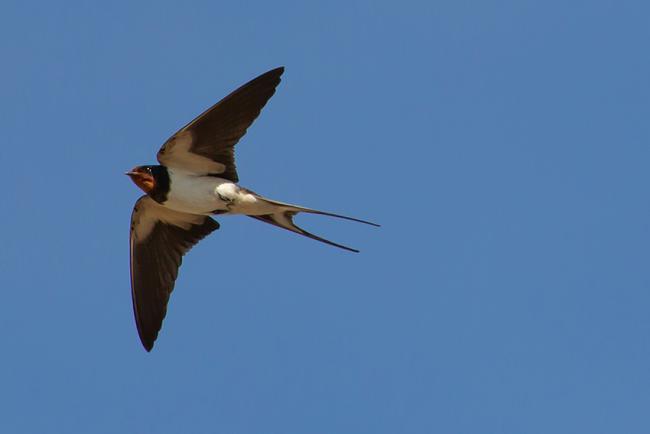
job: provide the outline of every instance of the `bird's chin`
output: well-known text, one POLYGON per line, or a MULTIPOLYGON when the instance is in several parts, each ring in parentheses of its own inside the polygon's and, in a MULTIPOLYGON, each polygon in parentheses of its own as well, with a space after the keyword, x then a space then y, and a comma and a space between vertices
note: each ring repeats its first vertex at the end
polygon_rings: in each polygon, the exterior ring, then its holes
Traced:
POLYGON ((131 179, 134 183, 137 186, 146 193, 150 193, 155 187, 155 180, 151 175, 134 172, 126 173, 131 179))

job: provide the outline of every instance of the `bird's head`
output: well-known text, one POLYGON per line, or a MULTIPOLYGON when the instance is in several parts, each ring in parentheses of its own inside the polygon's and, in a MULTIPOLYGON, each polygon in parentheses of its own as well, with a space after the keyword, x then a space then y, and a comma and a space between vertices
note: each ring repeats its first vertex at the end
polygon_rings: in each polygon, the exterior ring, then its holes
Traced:
POLYGON ((146 193, 151 193, 154 189, 156 185, 156 180, 154 174, 153 166, 137 166, 126 173, 137 186, 146 193))

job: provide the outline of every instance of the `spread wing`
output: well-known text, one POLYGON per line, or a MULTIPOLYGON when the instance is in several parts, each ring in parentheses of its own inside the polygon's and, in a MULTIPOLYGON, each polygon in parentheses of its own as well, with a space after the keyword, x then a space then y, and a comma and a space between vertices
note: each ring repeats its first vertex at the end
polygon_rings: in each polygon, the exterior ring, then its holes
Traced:
POLYGON ((142 344, 148 352, 152 349, 166 313, 168 300, 173 289, 183 255, 204 237, 219 228, 219 224, 208 216, 188 214, 168 209, 147 196, 142 196, 135 204, 131 219, 130 242, 131 281, 133 306, 137 328, 142 344))
POLYGON ((234 182, 239 182, 234 159, 234 146, 246 132, 248 128, 258 116, 261 110, 274 93, 284 69, 280 67, 263 74, 245 84, 208 109, 168 139, 158 152, 157 159, 163 165, 200 174, 214 174, 234 182))

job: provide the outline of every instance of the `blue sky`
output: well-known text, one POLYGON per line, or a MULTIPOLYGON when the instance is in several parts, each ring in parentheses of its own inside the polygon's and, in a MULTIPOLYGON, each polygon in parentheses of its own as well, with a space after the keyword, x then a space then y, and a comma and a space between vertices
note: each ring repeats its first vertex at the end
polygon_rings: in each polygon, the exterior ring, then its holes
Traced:
POLYGON ((650 73, 648 3, 639 1, 372 1, 342 2, 73 2, 4 2, 0 16, 0 96, 2 213, 0 333, 0 431, 10 433, 469 433, 646 433, 650 431, 650 298, 649 247, 650 73), (280 88, 236 150, 241 184, 276 199, 381 222, 381 229, 309 215, 297 221, 313 232, 362 250, 357 256, 242 217, 219 217, 222 227, 186 256, 159 340, 152 354, 141 348, 132 318, 128 266, 129 213, 140 192, 122 173, 136 165, 154 163, 157 150, 169 135, 237 86, 279 64, 287 67, 280 88))

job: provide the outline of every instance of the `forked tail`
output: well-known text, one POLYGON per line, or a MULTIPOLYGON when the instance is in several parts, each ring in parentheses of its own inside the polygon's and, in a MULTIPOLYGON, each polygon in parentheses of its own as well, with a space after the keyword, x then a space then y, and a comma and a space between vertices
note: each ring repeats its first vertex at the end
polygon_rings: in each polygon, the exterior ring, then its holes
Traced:
POLYGON ((379 227, 381 226, 375 223, 355 218, 327 212, 316 210, 279 202, 257 196, 258 200, 264 201, 275 206, 277 210, 269 214, 259 215, 249 215, 249 217, 286 229, 301 235, 339 248, 358 253, 359 250, 333 242, 313 234, 297 226, 293 221, 293 217, 300 212, 323 215, 348 220, 379 227))

